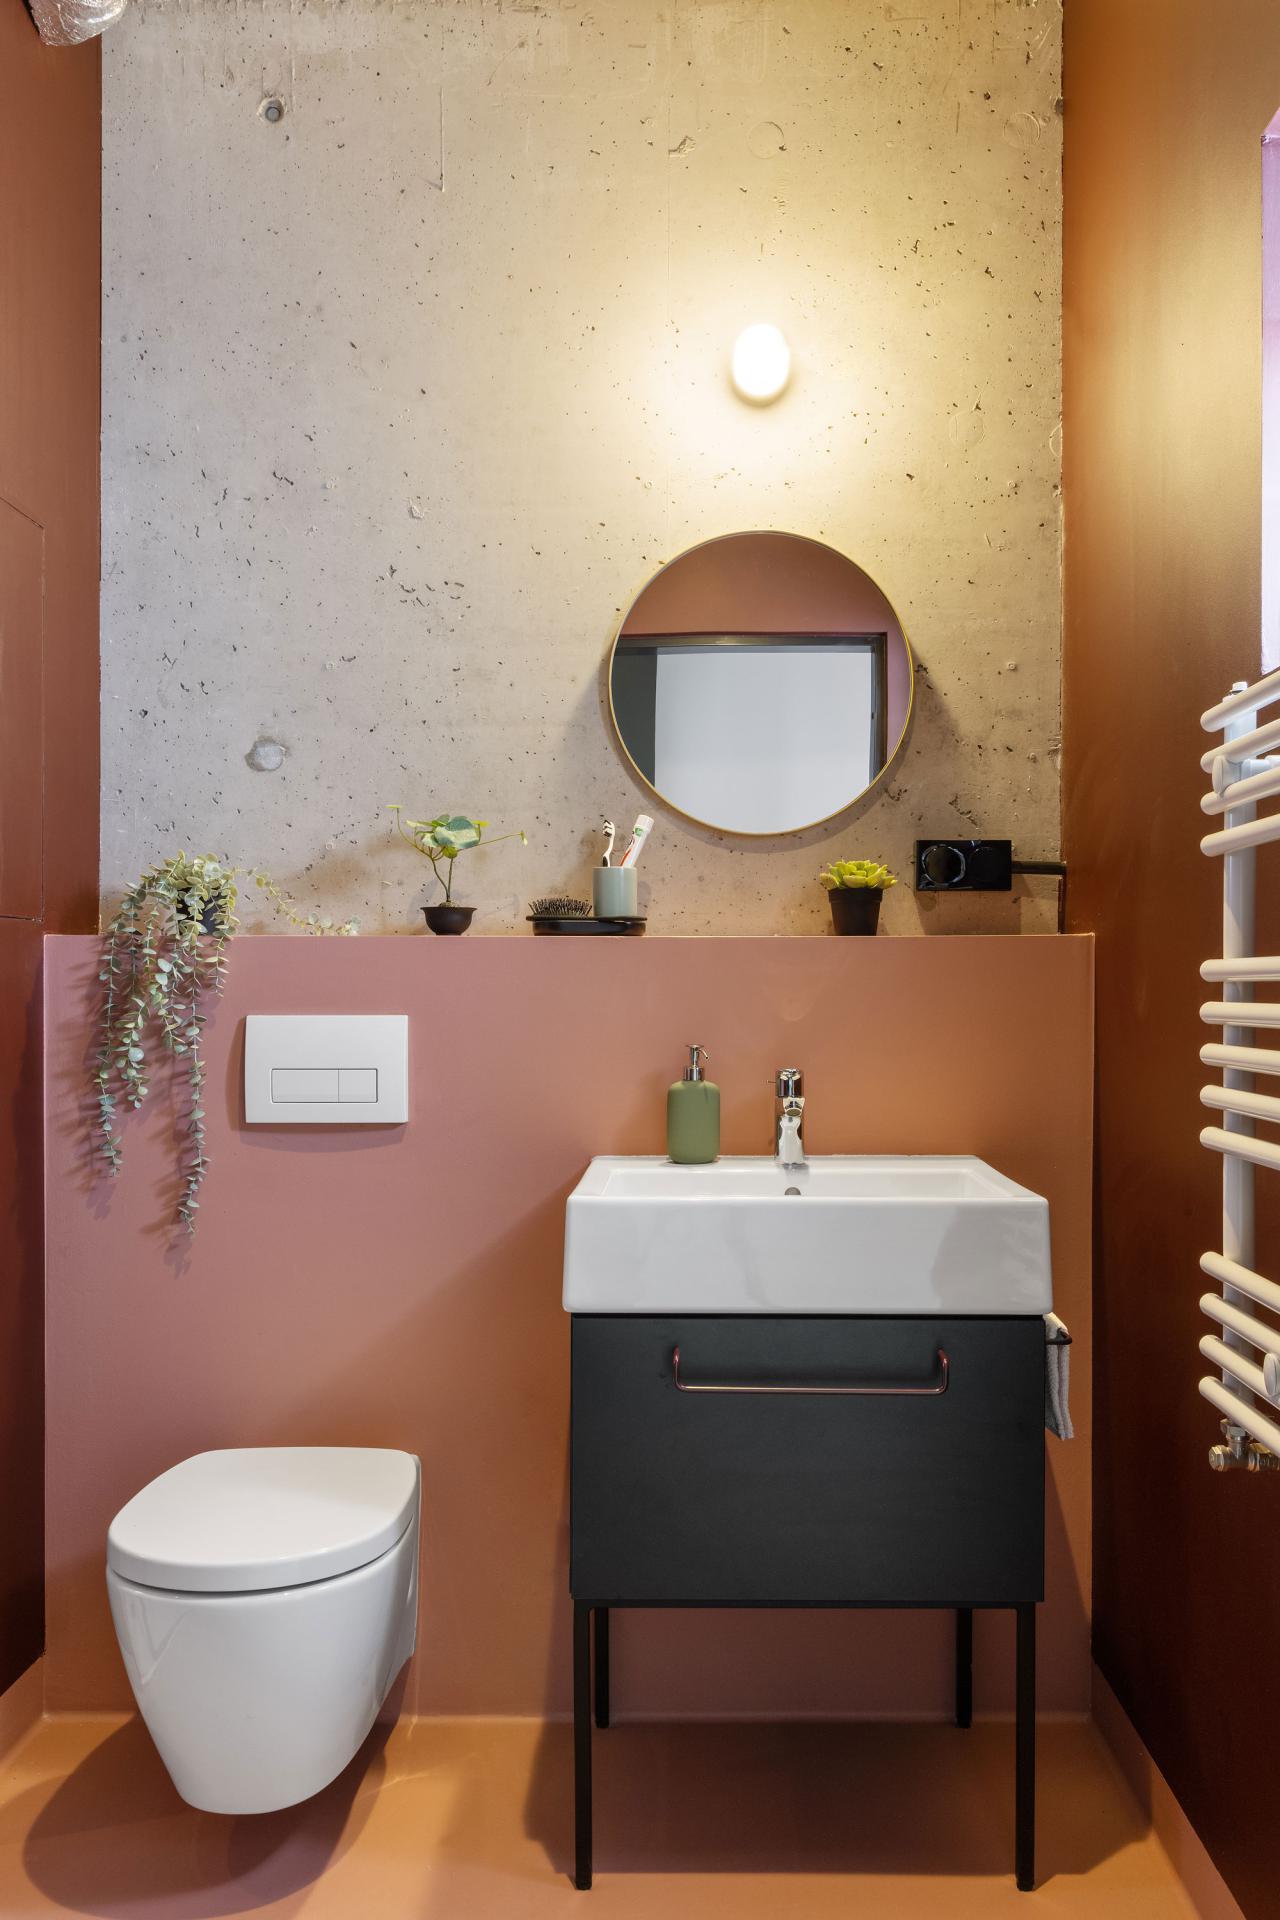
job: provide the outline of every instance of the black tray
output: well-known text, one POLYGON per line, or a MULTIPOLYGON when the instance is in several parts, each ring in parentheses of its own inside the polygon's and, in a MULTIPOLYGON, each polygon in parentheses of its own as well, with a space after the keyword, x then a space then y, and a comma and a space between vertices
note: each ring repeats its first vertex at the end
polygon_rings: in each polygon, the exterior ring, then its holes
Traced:
POLYGON ((528 915, 535 935, 611 935, 636 937, 645 934, 646 917, 601 918, 572 916, 540 916, 528 915))

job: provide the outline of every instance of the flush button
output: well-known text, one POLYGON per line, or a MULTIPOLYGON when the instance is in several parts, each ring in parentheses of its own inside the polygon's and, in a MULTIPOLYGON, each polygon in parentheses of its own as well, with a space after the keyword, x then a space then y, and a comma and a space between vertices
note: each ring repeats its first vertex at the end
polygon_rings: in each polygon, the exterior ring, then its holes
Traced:
POLYGON ((403 1014, 247 1014, 244 1026, 244 1117, 246 1125, 364 1129, 408 1122, 408 1017, 403 1014))
POLYGON ((338 1075, 338 1100, 342 1103, 376 1103, 378 1098, 378 1074, 376 1069, 340 1069, 338 1075))
POLYGON ((340 1099, 340 1076, 337 1069, 277 1069, 271 1073, 271 1097, 273 1104, 297 1104, 317 1102, 333 1102, 340 1099))

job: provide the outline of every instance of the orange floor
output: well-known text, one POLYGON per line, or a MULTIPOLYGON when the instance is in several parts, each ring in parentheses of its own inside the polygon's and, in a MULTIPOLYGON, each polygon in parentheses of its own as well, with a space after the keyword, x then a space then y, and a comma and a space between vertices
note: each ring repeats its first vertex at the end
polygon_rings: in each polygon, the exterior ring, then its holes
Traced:
POLYGON ((1193 1911, 1094 1729, 1084 1724, 1044 1724, 1040 1738, 1040 1889, 1020 1896, 1011 1883, 1011 1728, 873 1725, 621 1725, 596 1736, 597 1841, 595 1890, 577 1895, 568 1882, 570 1767, 569 1728, 524 1722, 407 1722, 371 1741, 341 1780, 302 1808, 239 1821, 196 1813, 179 1801, 138 1721, 100 1718, 44 1721, 0 1767, 0 1914, 7 1920, 54 1913, 152 1920, 221 1920, 221 1916, 304 1915, 313 1920, 532 1920, 573 1913, 581 1920, 818 1920, 837 1915, 869 1920, 978 1919, 1039 1913, 1102 1920, 1187 1920, 1193 1911))

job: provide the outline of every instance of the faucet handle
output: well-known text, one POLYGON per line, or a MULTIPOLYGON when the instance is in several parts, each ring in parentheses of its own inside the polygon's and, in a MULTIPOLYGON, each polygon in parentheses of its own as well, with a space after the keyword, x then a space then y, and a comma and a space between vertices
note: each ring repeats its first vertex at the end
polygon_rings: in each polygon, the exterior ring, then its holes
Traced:
POLYGON ((779 1068, 774 1077, 775 1095, 782 1100, 803 1097, 803 1073, 799 1068, 779 1068))

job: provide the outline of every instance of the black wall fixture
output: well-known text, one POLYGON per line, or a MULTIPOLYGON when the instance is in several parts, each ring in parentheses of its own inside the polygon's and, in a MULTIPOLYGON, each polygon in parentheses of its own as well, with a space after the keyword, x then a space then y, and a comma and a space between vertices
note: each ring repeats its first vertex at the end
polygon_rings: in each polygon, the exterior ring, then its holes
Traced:
POLYGON ((919 839, 915 845, 914 885, 917 892, 1011 891, 1014 875, 1050 875, 1061 879, 1059 929, 1062 932, 1067 866, 1062 860, 1014 860, 1011 841, 995 839, 946 839, 919 839))
POLYGON ((1012 858, 1011 841, 988 839, 935 839, 917 841, 915 851, 915 886, 917 891, 1010 891, 1013 875, 1047 875, 1065 877, 1067 864, 1060 860, 1027 861, 1012 858))
POLYGON ((1011 841, 988 839, 933 839, 917 841, 915 851, 915 886, 917 891, 1009 891, 1012 886, 1013 861, 1011 841))

